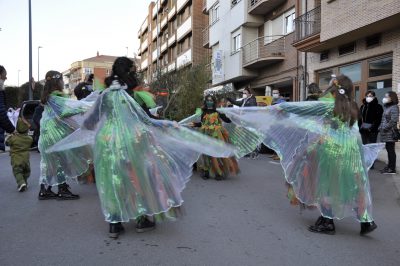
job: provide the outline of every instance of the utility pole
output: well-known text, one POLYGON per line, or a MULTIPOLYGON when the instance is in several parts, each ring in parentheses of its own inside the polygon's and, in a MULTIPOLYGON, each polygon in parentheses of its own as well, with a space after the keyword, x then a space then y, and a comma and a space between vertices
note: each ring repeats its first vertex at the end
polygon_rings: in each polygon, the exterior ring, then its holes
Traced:
POLYGON ((40 49, 44 47, 41 46, 38 46, 38 63, 37 78, 37 82, 41 81, 40 80, 40 70, 39 72, 40 66, 40 55, 39 57, 40 53, 40 49))
POLYGON ((32 26, 31 7, 31 0, 29 0, 29 76, 28 80, 29 88, 29 100, 32 100, 33 98, 33 87, 32 80, 33 82, 32 69, 32 26))

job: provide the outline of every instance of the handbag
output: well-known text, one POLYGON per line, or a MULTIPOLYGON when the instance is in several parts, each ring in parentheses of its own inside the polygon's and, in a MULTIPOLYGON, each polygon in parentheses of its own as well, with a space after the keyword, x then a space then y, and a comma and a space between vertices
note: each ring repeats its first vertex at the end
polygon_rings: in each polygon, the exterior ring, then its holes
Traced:
POLYGON ((395 126, 392 130, 392 137, 394 141, 398 141, 400 138, 400 132, 398 128, 396 127, 395 126))

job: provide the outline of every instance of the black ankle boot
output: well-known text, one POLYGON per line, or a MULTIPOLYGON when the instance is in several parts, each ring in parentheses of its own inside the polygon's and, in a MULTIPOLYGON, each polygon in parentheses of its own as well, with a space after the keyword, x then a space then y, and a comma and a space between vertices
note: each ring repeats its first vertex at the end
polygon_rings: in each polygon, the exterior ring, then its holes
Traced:
POLYGON ((360 223, 361 227, 360 235, 365 235, 373 231, 377 228, 377 226, 373 221, 371 222, 362 222, 360 223))
POLYGON ((51 190, 52 187, 50 186, 46 189, 44 184, 41 184, 40 187, 40 191, 38 197, 39 201, 40 200, 57 199, 58 195, 51 190))
POLYGON ((151 221, 145 216, 142 216, 137 219, 136 230, 137 233, 141 233, 149 231, 155 229, 155 222, 151 221))
POLYGON ((202 179, 205 180, 209 179, 209 171, 204 170, 202 174, 202 179))
POLYGON ((316 233, 328 234, 331 235, 335 234, 335 228, 334 224, 333 219, 325 218, 321 216, 321 217, 318 218, 315 224, 316 225, 309 226, 309 231, 316 233))
POLYGON ((58 198, 56 199, 61 200, 75 200, 80 198, 79 195, 74 194, 70 191, 69 190, 69 185, 65 183, 58 185, 58 195, 57 193, 58 198))
POLYGON ((215 177, 215 180, 220 181, 224 179, 222 175, 217 174, 215 177))
POLYGON ((122 232, 124 232, 124 227, 123 227, 121 222, 117 222, 119 223, 109 223, 109 237, 112 238, 117 239, 122 232))

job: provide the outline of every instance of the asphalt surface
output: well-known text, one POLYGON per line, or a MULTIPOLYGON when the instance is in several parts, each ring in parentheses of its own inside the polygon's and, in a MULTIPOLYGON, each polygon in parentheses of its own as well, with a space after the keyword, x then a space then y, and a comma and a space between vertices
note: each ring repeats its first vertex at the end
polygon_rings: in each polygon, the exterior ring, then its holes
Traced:
MULTIPOLYGON (((102 215, 95 185, 70 184, 73 192, 80 194, 81 199, 74 201, 41 201, 37 199, 38 192, 39 154, 32 151, 31 156, 32 173, 29 183, 29 190, 23 193, 17 192, 7 154, 0 154, 0 265, 202 265, 350 265, 354 266, 363 265, 400 265, 400 202, 395 180, 399 176, 381 175, 374 169, 370 175, 374 206, 374 216, 379 229, 364 237, 359 236, 359 224, 352 218, 336 221, 336 235, 332 236, 315 234, 308 231, 307 226, 313 223, 320 213, 316 211, 304 211, 300 213, 298 208, 289 205, 285 195, 286 191, 280 166, 264 155, 256 160, 244 159, 240 160, 241 174, 225 181, 203 180, 195 173, 184 193, 185 215, 177 221, 158 224, 156 230, 141 234, 135 232, 135 225, 133 221, 125 225, 126 232, 116 240, 108 239, 108 226, 102 215)), ((377 163, 377 168, 382 167, 383 163, 377 163)))

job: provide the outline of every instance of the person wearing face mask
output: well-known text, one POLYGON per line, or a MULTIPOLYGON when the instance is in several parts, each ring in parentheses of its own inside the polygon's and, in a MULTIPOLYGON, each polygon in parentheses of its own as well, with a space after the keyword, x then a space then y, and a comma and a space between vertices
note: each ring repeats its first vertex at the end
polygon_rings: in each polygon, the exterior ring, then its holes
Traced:
POLYGON ((393 130, 397 127, 398 120, 399 118, 398 97, 396 93, 391 91, 386 94, 382 101, 384 105, 384 111, 382 117, 381 123, 379 127, 380 137, 381 142, 385 142, 386 143, 385 147, 387 151, 388 163, 386 167, 380 171, 383 174, 396 174, 396 161, 395 144, 398 140, 394 138, 393 134, 393 130))
POLYGON ((8 120, 6 105, 6 98, 4 89, 4 83, 7 78, 7 72, 5 68, 1 65, 0 66, 0 152, 4 152, 5 151, 4 138, 4 131, 8 132, 9 133, 13 133, 15 130, 15 128, 9 119, 8 120))
MULTIPOLYGON (((201 115, 201 122, 195 123, 190 123, 190 127, 198 127, 202 133, 211 137, 225 142, 229 142, 229 132, 223 127, 222 122, 231 123, 231 120, 224 114, 219 113, 216 109, 217 101, 213 96, 209 95, 205 97, 201 115)), ((239 167, 235 157, 225 158, 216 158, 206 155, 202 155, 197 163, 197 167, 202 173, 202 178, 206 180, 213 176, 218 181, 225 179, 230 174, 239 174, 239 167)))
POLYGON ((249 89, 248 87, 243 90, 243 97, 242 99, 237 101, 233 99, 228 97, 228 102, 232 103, 232 104, 237 106, 244 107, 257 106, 257 102, 255 96, 251 94, 250 87, 249 89))
POLYGON ((367 91, 366 96, 360 109, 360 118, 358 123, 360 132, 362 139, 363 144, 376 143, 378 134, 378 129, 381 123, 382 116, 383 110, 382 106, 379 104, 374 91, 367 91))
POLYGON ((278 89, 274 89, 272 92, 272 105, 279 104, 285 102, 286 102, 283 97, 282 98, 278 89))

